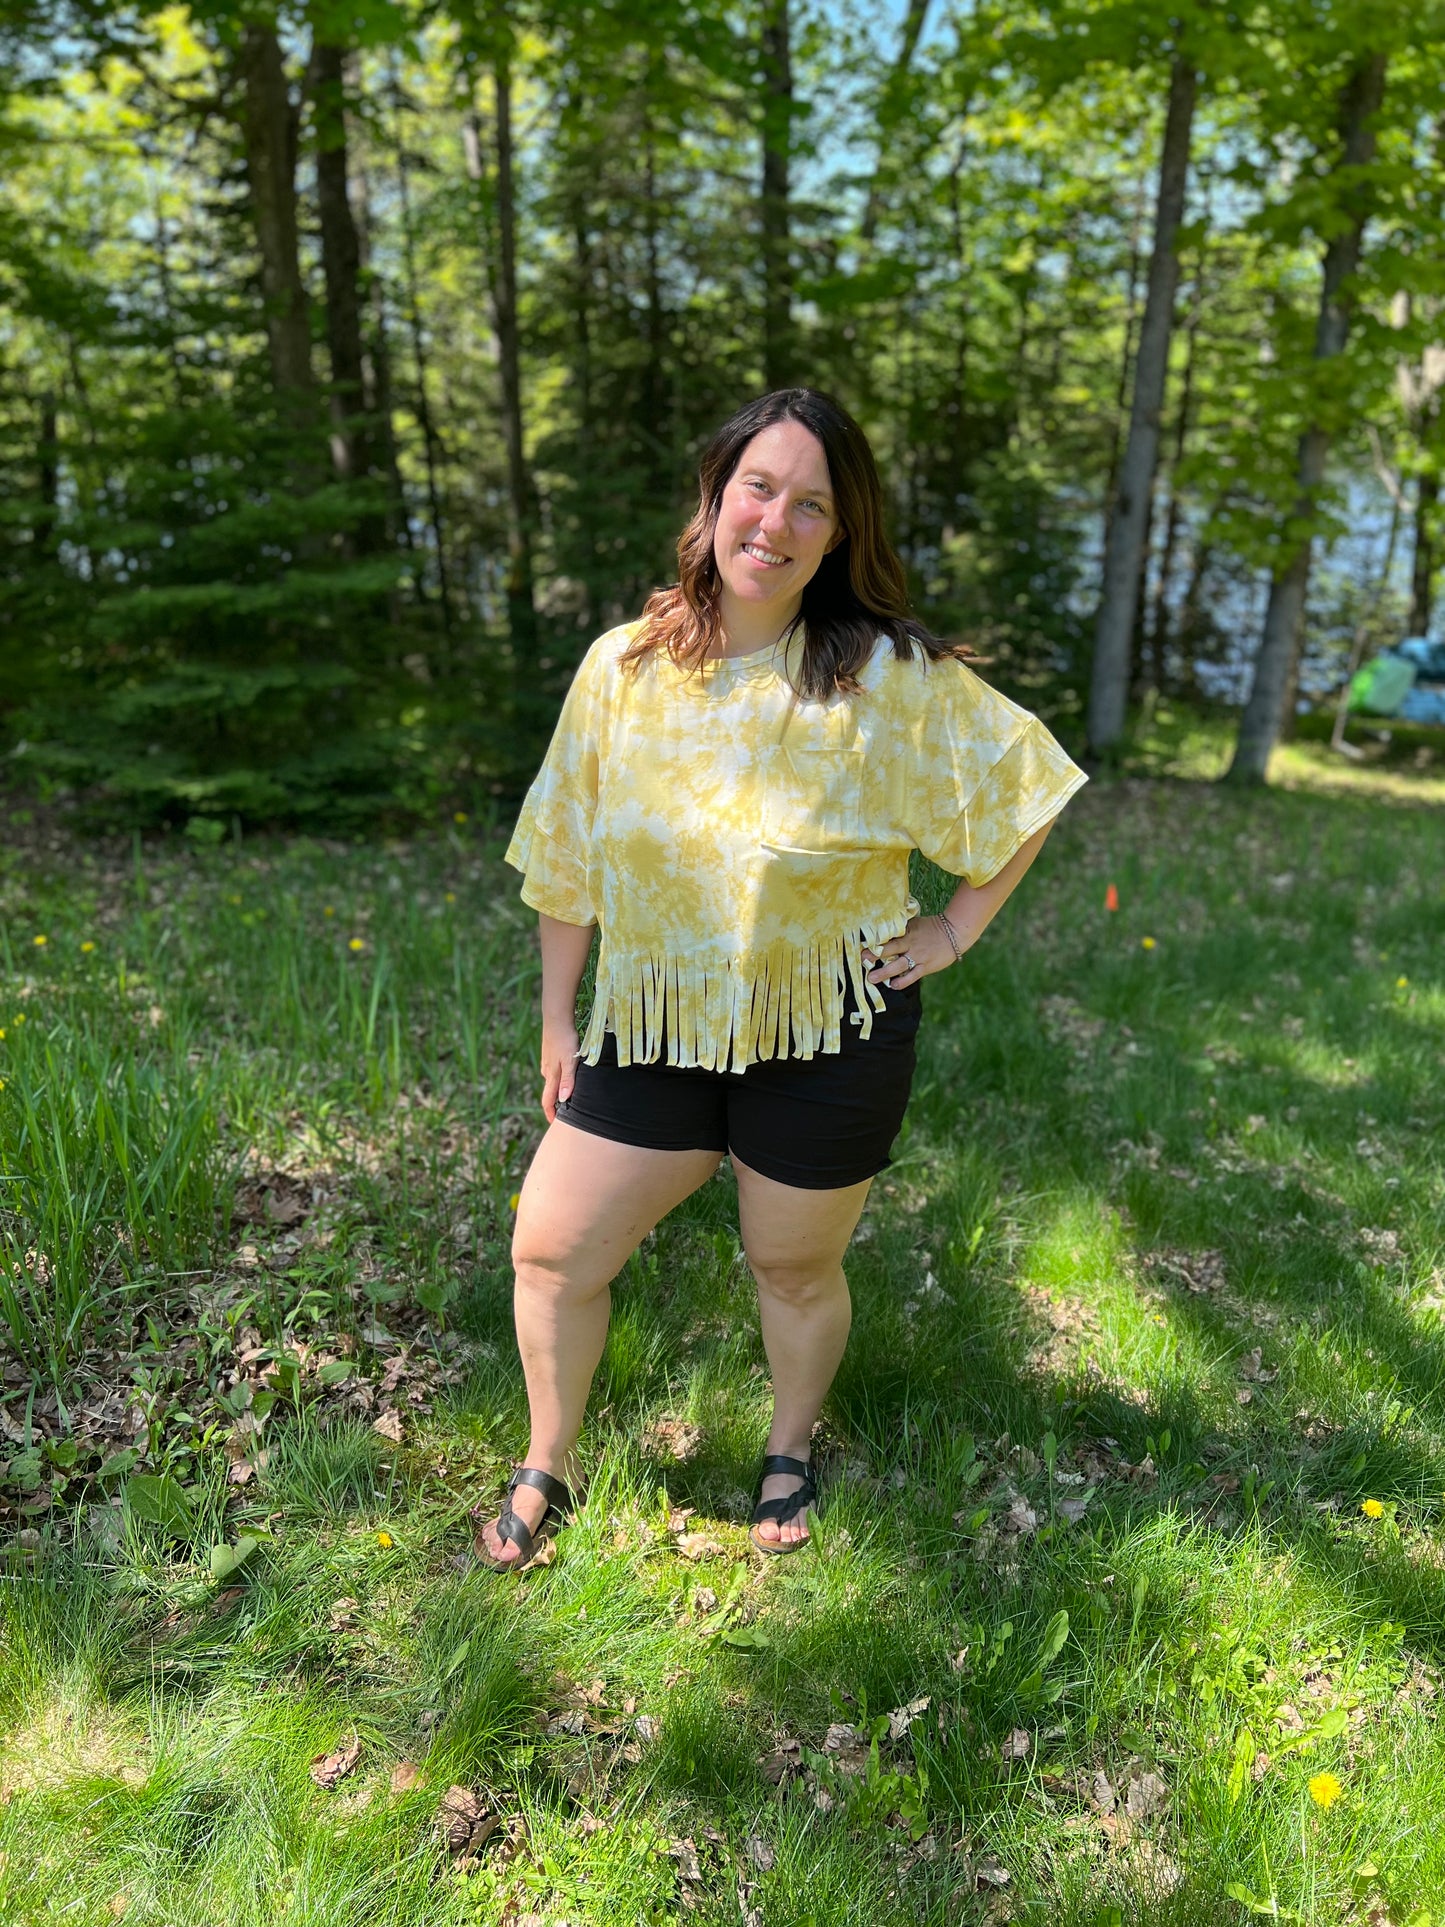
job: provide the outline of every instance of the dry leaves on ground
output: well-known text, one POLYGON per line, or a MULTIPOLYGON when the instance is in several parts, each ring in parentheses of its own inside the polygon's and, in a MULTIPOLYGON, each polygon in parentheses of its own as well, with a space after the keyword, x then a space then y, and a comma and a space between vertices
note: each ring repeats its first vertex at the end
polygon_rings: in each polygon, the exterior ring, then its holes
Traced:
POLYGON ((334 1752, 315 1756, 309 1764, 309 1774, 316 1785, 324 1790, 331 1790, 356 1767, 362 1753, 362 1743, 359 1736, 354 1736, 351 1741, 334 1752))
POLYGON ((685 1463, 695 1456, 702 1439, 702 1427, 669 1415, 647 1421, 642 1431, 642 1448, 649 1457, 665 1459, 678 1463, 685 1463))
POLYGON ((393 1767, 390 1777, 390 1790, 393 1795, 400 1795, 426 1785, 426 1775, 416 1764, 408 1760, 401 1760, 393 1767))
POLYGON ((464 1865, 470 1862, 502 1825, 502 1816, 491 1809, 483 1796, 473 1789, 454 1783, 441 1798, 437 1813, 437 1825, 448 1851, 457 1862, 464 1865))

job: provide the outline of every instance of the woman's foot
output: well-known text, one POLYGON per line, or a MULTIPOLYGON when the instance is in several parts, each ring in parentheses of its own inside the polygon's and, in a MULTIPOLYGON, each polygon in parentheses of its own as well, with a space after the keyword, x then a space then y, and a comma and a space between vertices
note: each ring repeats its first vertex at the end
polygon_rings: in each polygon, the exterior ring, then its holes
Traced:
POLYGON ((568 1486, 555 1476, 536 1467, 526 1466, 518 1469, 509 1484, 506 1499, 498 1516, 479 1525, 474 1537, 474 1551, 486 1562, 500 1569, 527 1564, 545 1543, 547 1525, 563 1523, 575 1504, 568 1486))
POLYGON ((762 1549, 775 1552, 792 1551, 809 1539, 807 1513, 816 1495, 809 1462, 786 1455, 774 1454, 765 1458, 758 1506, 754 1510, 750 1537, 762 1549))

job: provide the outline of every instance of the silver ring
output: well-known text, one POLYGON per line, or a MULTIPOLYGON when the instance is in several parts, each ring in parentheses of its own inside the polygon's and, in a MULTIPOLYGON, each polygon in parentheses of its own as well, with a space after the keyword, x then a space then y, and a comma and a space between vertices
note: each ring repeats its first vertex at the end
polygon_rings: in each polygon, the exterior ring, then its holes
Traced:
POLYGON ((905 953, 903 961, 907 970, 911 972, 916 966, 911 954, 905 953))

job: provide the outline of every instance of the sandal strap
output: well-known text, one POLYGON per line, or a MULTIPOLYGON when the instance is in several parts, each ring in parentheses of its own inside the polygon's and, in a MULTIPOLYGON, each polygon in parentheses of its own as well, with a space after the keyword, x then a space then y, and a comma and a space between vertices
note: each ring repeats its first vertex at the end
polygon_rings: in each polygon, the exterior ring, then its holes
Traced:
POLYGON ((787 1474, 802 1477, 811 1481, 811 1467, 809 1463, 784 1455, 769 1455, 763 1459, 761 1473, 763 1477, 781 1474, 787 1474))
POLYGON ((782 1475, 798 1477, 802 1481, 794 1492, 783 1497, 759 1502, 753 1510, 751 1523, 756 1524, 771 1520, 781 1525, 788 1523, 816 1499, 816 1487, 809 1464, 785 1455, 769 1455, 763 1459, 762 1476, 782 1475))
POLYGON ((516 1545, 520 1556, 517 1564, 525 1564, 533 1557, 536 1549, 536 1541, 533 1532, 508 1503, 503 1509, 496 1523, 497 1537, 503 1541, 509 1541, 516 1545))
POLYGON ((575 1502, 569 1489, 564 1483, 545 1471, 538 1468, 523 1466, 514 1471, 507 1490, 509 1498, 520 1484, 541 1491, 548 1503, 548 1511, 556 1511, 560 1514, 569 1514, 575 1510, 575 1502))

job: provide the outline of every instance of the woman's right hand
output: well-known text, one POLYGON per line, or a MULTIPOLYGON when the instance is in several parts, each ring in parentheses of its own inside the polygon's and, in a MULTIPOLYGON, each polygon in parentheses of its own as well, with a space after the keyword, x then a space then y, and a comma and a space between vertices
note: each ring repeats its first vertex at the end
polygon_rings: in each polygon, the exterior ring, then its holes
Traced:
POLYGON ((565 1023, 549 1024, 544 1021, 543 1028, 540 1068, 543 1081, 542 1108, 549 1124, 555 1121, 557 1102, 570 1100, 575 1080, 576 1065, 580 1052, 579 1034, 575 1025, 565 1023))

